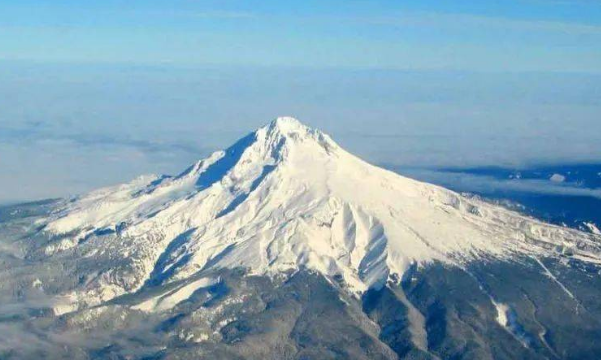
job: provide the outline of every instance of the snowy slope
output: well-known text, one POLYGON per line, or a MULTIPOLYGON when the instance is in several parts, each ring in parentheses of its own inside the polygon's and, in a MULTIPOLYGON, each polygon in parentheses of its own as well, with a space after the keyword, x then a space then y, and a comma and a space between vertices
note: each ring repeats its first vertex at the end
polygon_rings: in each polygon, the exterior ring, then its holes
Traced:
POLYGON ((176 177, 141 177, 128 184, 102 189, 65 204, 50 217, 44 220, 45 231, 56 239, 44 247, 45 256, 56 257, 68 253, 103 264, 86 283, 69 294, 76 306, 95 305, 146 286, 164 284, 187 279, 202 270, 243 267, 252 273, 272 275, 304 268, 344 280, 350 291, 361 293, 370 287, 380 287, 391 277, 401 278, 409 266, 437 261, 458 266, 480 259, 508 259, 516 255, 549 256, 563 250, 585 261, 600 262, 598 236, 549 225, 490 204, 465 197, 443 188, 409 179, 369 164, 345 151, 326 134, 308 127, 289 117, 281 117, 240 140, 227 150, 217 152, 198 162, 176 177))

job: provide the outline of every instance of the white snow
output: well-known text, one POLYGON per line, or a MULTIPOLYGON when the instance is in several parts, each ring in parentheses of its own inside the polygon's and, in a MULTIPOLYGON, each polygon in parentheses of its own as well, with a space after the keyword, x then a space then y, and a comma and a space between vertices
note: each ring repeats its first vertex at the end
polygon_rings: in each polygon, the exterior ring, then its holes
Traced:
POLYGON ((76 294, 71 293, 64 296, 60 296, 55 299, 56 302, 52 308, 53 311, 56 316, 60 316, 74 311, 78 309, 78 305, 77 298, 76 294))
POLYGON ((526 335, 521 327, 517 321, 517 318, 514 311, 509 305, 502 303, 494 301, 491 296, 491 300, 497 311, 497 315, 496 319, 499 324, 510 334, 526 348, 530 347, 529 346, 528 339, 526 335))
POLYGON ((601 235, 601 231, 599 229, 595 224, 591 222, 587 222, 589 223, 584 223, 584 224, 592 233, 597 235, 601 235))
MULTIPOLYGON (((156 276, 157 260, 162 260, 160 276, 165 276, 167 282, 186 279, 203 269, 244 267, 254 274, 272 275, 305 267, 329 276, 342 276, 351 292, 360 293, 369 288, 383 286, 391 274, 401 276, 409 265, 440 261, 449 264, 460 264, 486 257, 508 258, 518 253, 542 255, 551 254, 554 246, 578 242, 592 260, 598 257, 598 240, 594 235, 546 224, 476 199, 469 199, 441 187, 419 182, 369 164, 342 149, 326 134, 307 127, 293 118, 283 116, 239 141, 227 150, 217 152, 175 177, 143 176, 128 184, 98 190, 67 204, 45 221, 47 233, 66 236, 61 245, 49 245, 48 256, 79 248, 78 239, 98 233, 108 233, 96 244, 81 248, 81 256, 109 254, 112 262, 121 259, 132 267, 132 277, 119 282, 100 276, 80 290, 80 300, 90 304, 108 300, 106 293, 100 298, 101 289, 110 285, 122 288, 110 290, 113 296, 138 290, 151 276, 156 276)), ((175 297, 146 304, 143 308, 169 307, 188 295, 188 289, 175 297)))
POLYGON ((501 303, 498 303, 493 301, 493 303, 497 311, 497 315, 496 319, 498 323, 502 326, 506 328, 509 326, 509 319, 508 314, 510 310, 510 307, 505 304, 501 303))
POLYGON ((180 303, 190 298, 198 289, 209 287, 219 282, 219 279, 202 278, 178 288, 177 289, 166 294, 151 298, 131 308, 147 312, 158 311, 165 311, 171 309, 180 303))
POLYGON ((564 284, 559 281, 556 277, 544 264, 541 260, 535 257, 534 256, 534 260, 540 265, 544 272, 544 274, 557 284, 569 297, 575 300, 577 300, 576 299, 572 292, 566 288, 564 284))
POLYGON ((35 288, 42 289, 43 285, 43 282, 38 278, 36 278, 32 283, 32 287, 35 288))

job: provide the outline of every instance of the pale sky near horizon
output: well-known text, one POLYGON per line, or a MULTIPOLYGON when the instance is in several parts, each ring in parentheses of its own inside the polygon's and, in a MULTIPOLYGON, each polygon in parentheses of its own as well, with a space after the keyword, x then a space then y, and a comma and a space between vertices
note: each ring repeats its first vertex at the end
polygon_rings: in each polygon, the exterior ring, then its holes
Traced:
POLYGON ((592 0, 422 1, 201 1, 0 1, 0 202, 38 199, 79 193, 100 186, 126 181, 142 173, 174 173, 279 115, 292 115, 329 133, 346 148, 374 163, 430 167, 469 166, 525 166, 542 163, 601 162, 601 2, 592 0))

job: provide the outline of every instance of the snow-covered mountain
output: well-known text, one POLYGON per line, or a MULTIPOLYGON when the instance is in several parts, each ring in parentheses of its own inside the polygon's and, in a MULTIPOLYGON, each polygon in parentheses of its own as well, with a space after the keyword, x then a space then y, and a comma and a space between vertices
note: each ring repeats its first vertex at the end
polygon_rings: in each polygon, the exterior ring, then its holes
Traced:
POLYGON ((595 359, 601 351, 601 304, 601 235, 551 225, 474 197, 469 198, 440 187, 406 178, 369 164, 342 149, 328 135, 283 116, 243 138, 229 148, 201 160, 177 176, 143 176, 127 184, 106 188, 72 199, 0 207, 0 359, 217 359, 222 360, 397 359, 595 359))
MULTIPOLYGON (((38 224, 51 239, 39 251, 39 257, 60 258, 65 253, 78 255, 70 260, 81 268, 82 259, 94 259, 94 266, 80 270, 81 282, 64 294, 68 302, 55 309, 59 313, 96 306, 147 287, 192 280, 200 271, 243 268, 251 274, 275 276, 307 269, 343 282, 348 291, 358 296, 370 289, 381 289, 388 281, 397 282, 407 276, 408 270, 435 262, 462 268, 472 262, 528 256, 535 259, 567 252, 572 258, 592 263, 601 263, 600 237, 547 224, 486 202, 467 198, 441 187, 419 182, 369 164, 344 150, 326 134, 308 127, 291 117, 281 117, 243 138, 230 147, 194 164, 178 176, 145 176, 126 184, 102 189, 65 203, 38 224)), ((143 303, 135 306, 152 310, 158 307, 143 303)))

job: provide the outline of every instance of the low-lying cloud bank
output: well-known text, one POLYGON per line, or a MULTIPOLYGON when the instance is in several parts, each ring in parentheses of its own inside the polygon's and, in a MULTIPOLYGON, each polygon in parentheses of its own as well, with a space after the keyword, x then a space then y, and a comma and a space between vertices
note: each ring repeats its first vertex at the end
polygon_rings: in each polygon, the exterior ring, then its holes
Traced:
POLYGON ((396 169, 396 171, 414 178, 442 185, 443 186, 461 189, 463 191, 482 193, 509 192, 521 192, 539 194, 592 197, 601 200, 601 188, 587 188, 568 183, 554 181, 550 180, 518 179, 511 179, 501 180, 491 176, 475 175, 463 172, 453 172, 437 170, 419 169, 396 169))
POLYGON ((346 149, 372 162, 426 168, 522 165, 546 163, 601 162, 601 123, 598 118, 601 108, 601 74, 536 73, 486 73, 451 71, 401 71, 395 70, 234 67, 190 68, 105 65, 2 64, 0 76, 0 202, 40 199, 80 193, 100 186, 123 182, 144 173, 177 173, 194 161, 224 147, 279 115, 292 115, 330 134, 346 149))

